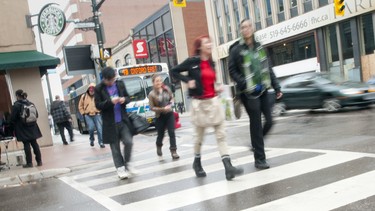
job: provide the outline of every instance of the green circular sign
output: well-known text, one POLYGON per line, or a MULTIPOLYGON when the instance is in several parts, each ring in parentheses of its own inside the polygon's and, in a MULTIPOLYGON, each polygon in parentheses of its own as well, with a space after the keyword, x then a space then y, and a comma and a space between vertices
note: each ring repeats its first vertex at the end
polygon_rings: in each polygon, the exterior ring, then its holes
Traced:
POLYGON ((40 31, 43 33, 54 36, 57 36, 62 33, 64 29, 66 24, 66 20, 64 12, 60 9, 56 7, 52 6, 52 4, 47 4, 49 5, 44 6, 40 12, 39 15, 39 21, 38 19, 39 27, 40 31))

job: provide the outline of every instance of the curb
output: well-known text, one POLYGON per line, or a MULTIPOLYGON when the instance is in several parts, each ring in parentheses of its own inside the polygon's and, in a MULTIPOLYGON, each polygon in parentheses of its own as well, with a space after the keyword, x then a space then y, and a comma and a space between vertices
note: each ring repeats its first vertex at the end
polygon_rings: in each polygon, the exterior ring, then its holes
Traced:
POLYGON ((71 172, 71 169, 67 168, 60 168, 56 169, 49 169, 31 173, 23 174, 19 175, 0 179, 0 189, 5 188, 11 186, 23 185, 32 182, 39 181, 43 179, 46 179, 58 176, 59 175, 69 173, 71 172))

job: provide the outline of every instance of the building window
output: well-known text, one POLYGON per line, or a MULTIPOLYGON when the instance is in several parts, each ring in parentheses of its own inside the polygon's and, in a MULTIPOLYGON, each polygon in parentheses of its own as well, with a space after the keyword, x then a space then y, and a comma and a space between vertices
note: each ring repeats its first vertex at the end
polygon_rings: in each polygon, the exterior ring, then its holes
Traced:
POLYGON ((284 12, 284 0, 278 0, 278 9, 279 13, 284 12))
POLYGON ((254 0, 254 14, 255 20, 256 30, 260 30, 261 28, 261 22, 260 11, 260 7, 259 0, 254 0))
POLYGON ((249 9, 248 0, 242 0, 242 3, 244 14, 245 19, 250 19, 250 14, 249 9))
POLYGON ((155 32, 153 23, 149 24, 146 28, 147 28, 147 40, 153 39, 155 36, 155 32))
POLYGON ((336 28, 334 24, 333 24, 329 26, 328 25, 327 32, 327 36, 329 43, 328 47, 329 46, 328 50, 331 51, 326 54, 330 56, 329 61, 330 62, 339 61, 338 47, 337 40, 336 28))
POLYGON ((150 40, 148 44, 149 46, 150 60, 151 58, 150 62, 160 62, 160 59, 159 58, 157 46, 156 39, 150 40))
POLYGON ((239 35, 239 30, 240 18, 239 9, 238 0, 233 0, 233 8, 235 19, 234 17, 235 23, 235 37, 238 37, 239 35))
POLYGON ((328 0, 319 0, 319 6, 321 7, 327 5, 328 5, 328 0))
POLYGON ((289 7, 294 8, 292 7, 297 7, 297 5, 298 1, 296 0, 290 0, 290 2, 291 6, 289 7))
POLYGON ((167 13, 162 16, 163 23, 164 29, 165 30, 167 30, 172 29, 173 25, 172 27, 171 15, 170 17, 170 12, 167 13))
POLYGON ((224 10, 225 15, 226 19, 227 33, 227 41, 231 41, 233 39, 232 34, 232 30, 231 19, 229 11, 229 4, 228 0, 223 0, 224 10))
POLYGON ((316 53, 315 42, 314 36, 308 36, 308 37, 301 39, 289 42, 284 43, 274 47, 270 48, 270 52, 273 64, 275 66, 286 64, 303 60, 316 57, 316 53))
POLYGON ((115 65, 117 67, 121 67, 121 62, 118 58, 118 60, 116 60, 115 65))
POLYGON ((146 39, 147 40, 148 39, 147 35, 146 28, 145 28, 141 30, 140 33, 140 39, 146 39))
POLYGON ((298 6, 297 8, 298 1, 296 0, 290 0, 290 6, 291 4, 290 9, 291 7, 290 11, 291 15, 292 18, 298 16, 298 6))
POLYGON ((278 12, 278 21, 281 22, 285 20, 284 7, 284 0, 277 0, 278 12))
POLYGON ((159 19, 155 20, 154 25, 155 23, 155 32, 156 32, 155 36, 157 36, 163 33, 163 31, 164 31, 162 22, 161 18, 157 18, 159 19))
POLYGON ((168 63, 168 52, 172 50, 170 50, 168 51, 168 48, 172 48, 174 47, 169 39, 165 39, 163 34, 157 38, 158 50, 160 57, 160 62, 164 63, 168 63))
POLYGON ((346 21, 339 24, 340 25, 341 39, 342 43, 341 43, 343 51, 343 58, 345 59, 349 59, 354 57, 353 48, 352 36, 351 32, 350 21, 346 21))
POLYGON ((271 4, 270 0, 266 0, 266 11, 267 17, 273 16, 272 15, 272 11, 271 4))
POLYGON ((373 54, 375 49, 374 36, 374 28, 373 22, 372 13, 364 15, 361 18, 362 22, 362 26, 363 38, 364 50, 363 48, 365 54, 373 54))
POLYGON ((216 15, 217 26, 219 33, 219 40, 220 44, 223 44, 224 42, 223 24, 222 22, 221 9, 218 1, 216 0, 214 0, 215 11, 216 15))
POLYGON ((132 58, 130 54, 126 54, 125 58, 124 56, 125 65, 131 65, 132 62, 132 58))

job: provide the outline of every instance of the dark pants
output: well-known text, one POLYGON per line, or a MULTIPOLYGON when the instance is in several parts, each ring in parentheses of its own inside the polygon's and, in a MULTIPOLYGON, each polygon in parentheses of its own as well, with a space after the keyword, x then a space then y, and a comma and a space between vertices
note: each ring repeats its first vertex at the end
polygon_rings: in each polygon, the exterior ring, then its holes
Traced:
POLYGON ((156 121, 157 135, 156 145, 158 146, 162 146, 163 144, 163 140, 165 132, 165 129, 167 129, 170 140, 170 150, 175 150, 177 149, 176 145, 175 128, 175 120, 173 111, 168 113, 163 113, 158 117, 156 121))
POLYGON ((266 158, 264 147, 264 136, 266 136, 270 130, 272 126, 272 119, 271 108, 268 97, 268 93, 266 90, 260 97, 256 98, 249 97, 244 94, 241 94, 241 99, 250 119, 250 125, 251 143, 254 150, 254 156, 255 160, 265 160, 266 158), (262 112, 265 118, 265 122, 264 126, 262 126, 262 112))
POLYGON ((35 155, 35 159, 38 163, 42 162, 40 149, 38 144, 36 140, 30 140, 28 141, 23 141, 25 156, 26 154, 26 163, 28 164, 32 164, 32 156, 31 149, 32 146, 35 155), (31 145, 31 147, 29 146, 31 145))
POLYGON ((66 142, 65 134, 64 133, 64 129, 65 127, 68 131, 70 138, 71 142, 72 141, 74 137, 73 133, 72 126, 71 122, 67 121, 66 122, 58 123, 57 124, 61 137, 63 142, 66 142))
POLYGON ((125 123, 121 122, 120 123, 116 123, 116 140, 113 140, 113 141, 110 145, 111 150, 114 163, 116 168, 122 167, 123 166, 127 166, 127 163, 130 162, 131 155, 133 144, 133 137, 129 129, 126 125, 125 123), (122 155, 120 146, 120 142, 123 142, 124 146, 124 156, 122 155))

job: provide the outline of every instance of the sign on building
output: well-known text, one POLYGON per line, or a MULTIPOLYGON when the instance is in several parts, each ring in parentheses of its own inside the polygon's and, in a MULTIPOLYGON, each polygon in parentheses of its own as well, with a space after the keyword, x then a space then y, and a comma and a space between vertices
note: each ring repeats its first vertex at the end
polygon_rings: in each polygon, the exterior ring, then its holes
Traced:
POLYGON ((147 44, 146 40, 133 40, 133 48, 135 56, 136 59, 140 59, 147 58, 149 57, 147 48, 147 44))
POLYGON ((64 12, 60 9, 56 7, 51 4, 46 4, 41 10, 39 14, 38 21, 39 28, 41 32, 49 35, 56 36, 57 36, 62 33, 64 29, 66 24, 66 20, 64 12))
POLYGON ((112 54, 111 48, 103 48, 101 52, 100 51, 101 55, 101 59, 103 60, 107 60, 111 58, 112 54))

